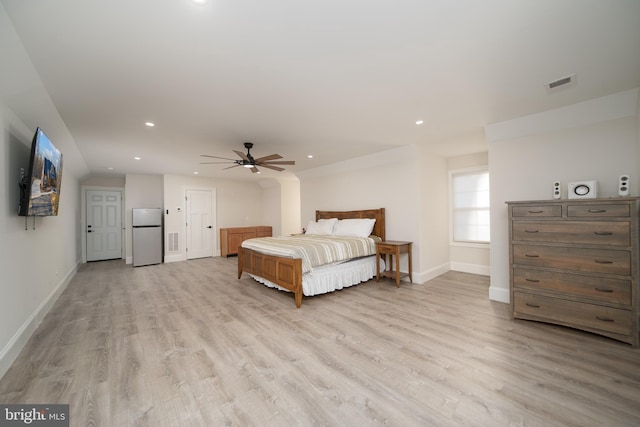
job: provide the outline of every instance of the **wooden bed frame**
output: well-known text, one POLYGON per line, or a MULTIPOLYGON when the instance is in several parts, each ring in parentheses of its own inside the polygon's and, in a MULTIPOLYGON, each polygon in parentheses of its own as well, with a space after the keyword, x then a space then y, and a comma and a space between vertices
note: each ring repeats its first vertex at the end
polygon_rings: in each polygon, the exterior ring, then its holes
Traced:
MULTIPOLYGON (((239 247, 238 252, 238 280, 244 272, 255 275, 270 281, 285 289, 289 290, 294 293, 296 308, 301 306, 303 294, 302 283, 302 259, 286 258, 263 254, 250 249, 239 247)), ((316 220, 335 218, 341 219, 370 218, 376 219, 372 233, 385 241, 385 208, 370 210, 346 211, 316 211, 316 220)))

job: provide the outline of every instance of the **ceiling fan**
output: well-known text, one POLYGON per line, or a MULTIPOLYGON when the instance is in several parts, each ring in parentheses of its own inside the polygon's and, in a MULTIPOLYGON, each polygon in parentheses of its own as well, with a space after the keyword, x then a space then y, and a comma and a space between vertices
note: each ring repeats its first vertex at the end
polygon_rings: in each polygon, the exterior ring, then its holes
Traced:
POLYGON ((245 141, 244 146, 247 150, 246 154, 236 150, 233 150, 241 159, 231 159, 222 157, 207 155, 200 155, 204 157, 227 160, 223 162, 203 162, 200 164, 214 164, 233 163, 233 165, 223 169, 228 169, 240 166, 251 169, 252 173, 259 173, 258 166, 278 171, 282 171, 285 169, 274 165, 295 165, 295 161, 273 161, 283 157, 278 154, 274 154, 262 157, 256 159, 251 155, 250 151, 253 147, 253 143, 245 141))

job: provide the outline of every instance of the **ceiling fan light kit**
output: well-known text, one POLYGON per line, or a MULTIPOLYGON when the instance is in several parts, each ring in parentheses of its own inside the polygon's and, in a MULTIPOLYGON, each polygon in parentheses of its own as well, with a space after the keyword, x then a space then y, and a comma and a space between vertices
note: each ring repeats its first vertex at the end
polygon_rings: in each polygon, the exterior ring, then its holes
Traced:
POLYGON ((233 163, 233 165, 223 169, 228 169, 240 166, 250 169, 252 173, 260 173, 258 166, 278 171, 282 171, 285 169, 274 165, 295 165, 295 161, 274 161, 283 158, 278 154, 273 154, 255 159, 251 154, 250 151, 253 147, 253 143, 245 141, 244 146, 247 150, 246 154, 237 150, 233 150, 241 159, 232 159, 209 155, 201 155, 202 157, 206 157, 224 160, 223 162, 204 162, 200 164, 210 164, 233 163))

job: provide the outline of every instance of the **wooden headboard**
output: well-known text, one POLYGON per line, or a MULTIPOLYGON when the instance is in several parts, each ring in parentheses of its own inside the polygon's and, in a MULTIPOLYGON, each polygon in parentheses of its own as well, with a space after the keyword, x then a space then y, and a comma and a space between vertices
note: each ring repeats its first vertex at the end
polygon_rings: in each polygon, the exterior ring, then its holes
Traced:
POLYGON ((386 240, 385 229, 385 208, 379 208, 381 209, 348 211, 316 211, 316 222, 320 219, 327 219, 334 218, 343 219, 366 218, 372 218, 376 220, 372 234, 379 237, 383 240, 386 240))

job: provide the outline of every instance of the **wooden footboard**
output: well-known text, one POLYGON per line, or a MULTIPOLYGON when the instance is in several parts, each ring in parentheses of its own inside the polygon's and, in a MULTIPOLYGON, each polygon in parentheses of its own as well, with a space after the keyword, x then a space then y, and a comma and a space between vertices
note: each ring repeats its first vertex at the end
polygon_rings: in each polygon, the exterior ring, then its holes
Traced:
POLYGON ((238 254, 238 279, 240 279, 243 272, 256 275, 272 282, 294 293, 296 306, 298 309, 301 305, 303 293, 302 286, 302 259, 283 258, 264 254, 246 248, 240 247, 238 254))

